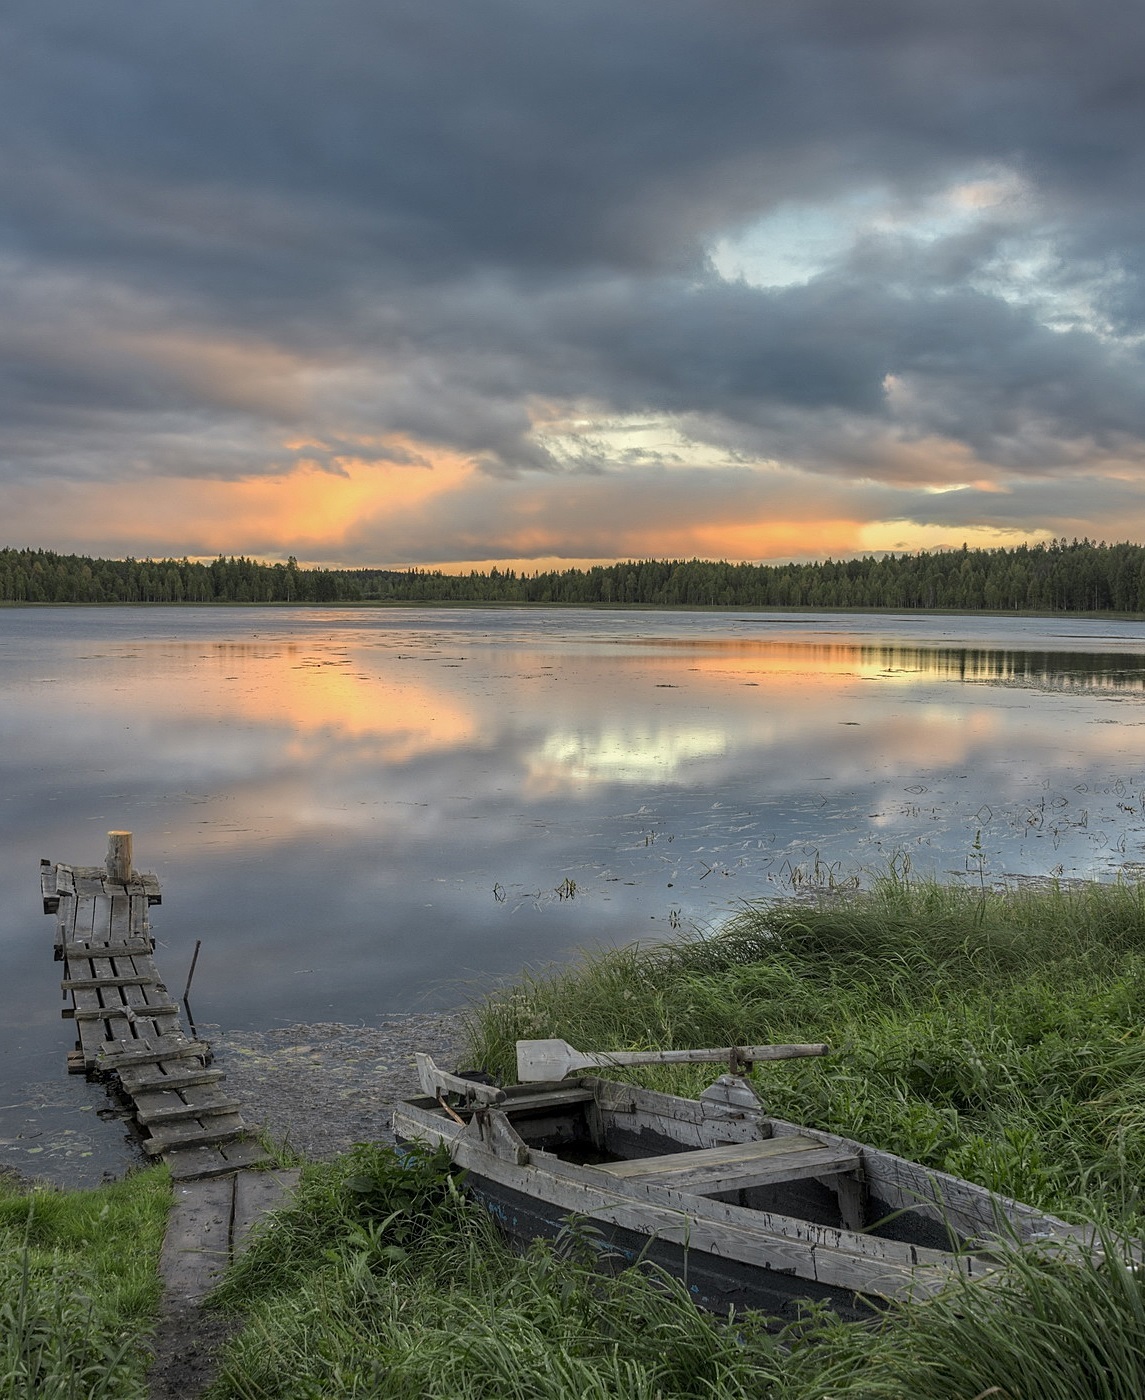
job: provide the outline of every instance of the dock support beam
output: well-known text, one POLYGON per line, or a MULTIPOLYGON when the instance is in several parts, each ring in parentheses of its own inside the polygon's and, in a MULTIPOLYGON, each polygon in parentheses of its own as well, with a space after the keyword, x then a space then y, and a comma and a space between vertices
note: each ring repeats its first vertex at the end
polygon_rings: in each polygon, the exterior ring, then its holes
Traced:
POLYGON ((133 860, 132 833, 128 831, 110 831, 108 835, 108 848, 106 860, 107 876, 112 882, 126 884, 131 881, 133 860))

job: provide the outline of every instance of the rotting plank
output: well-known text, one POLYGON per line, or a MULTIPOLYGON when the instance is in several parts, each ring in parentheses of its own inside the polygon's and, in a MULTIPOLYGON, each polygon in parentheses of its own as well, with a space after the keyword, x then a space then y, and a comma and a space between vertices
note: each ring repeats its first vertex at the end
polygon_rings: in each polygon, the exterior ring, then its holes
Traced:
POLYGON ((220 1144, 173 1148, 164 1153, 164 1158, 170 1169, 172 1177, 176 1181, 210 1177, 233 1172, 237 1169, 269 1163, 270 1158, 258 1142, 247 1136, 220 1144))
POLYGON ((238 1118, 240 1106, 236 1100, 220 1098, 216 1103, 202 1106, 194 1106, 177 1102, 148 1109, 140 1108, 136 1101, 136 1115, 139 1122, 154 1134, 159 1133, 169 1125, 195 1121, 208 1124, 217 1117, 238 1118))
POLYGON ((241 1171, 236 1174, 232 1234, 232 1257, 237 1259, 249 1247, 252 1240, 252 1229, 271 1212, 281 1209, 288 1204, 300 1181, 300 1168, 272 1171, 241 1171))
POLYGON ((117 1072, 125 1092, 132 1096, 152 1091, 177 1090, 196 1085, 216 1084, 225 1078, 223 1071, 204 1068, 196 1070, 174 1069, 166 1073, 161 1073, 163 1061, 150 1065, 125 1066, 117 1072))
POLYGON ((147 1126, 154 1124, 194 1118, 204 1113, 239 1112, 238 1102, 225 1096, 217 1084, 177 1090, 136 1092, 134 1099, 137 1116, 140 1122, 147 1126))
POLYGON ((119 1005, 106 1005, 75 1010, 76 1018, 86 1020, 122 1018, 132 1023, 145 1020, 156 1020, 173 1017, 177 1020, 178 1012, 174 1004, 136 1007, 129 1004, 120 1003, 119 1005))
POLYGON ((129 1048, 109 1047, 97 1068, 117 1070, 124 1066, 155 1063, 168 1060, 197 1059, 204 1061, 210 1056, 210 1046, 205 1042, 192 1040, 181 1033, 174 1032, 147 1039, 141 1039, 129 1048))
POLYGON ((72 978, 66 978, 61 981, 61 988, 65 991, 73 991, 96 990, 133 985, 146 985, 152 982, 151 978, 144 974, 136 974, 129 976, 115 975, 72 978))
POLYGON ((153 1156, 162 1154, 170 1148, 217 1144, 245 1133, 245 1124, 237 1112, 225 1112, 214 1114, 204 1111, 198 1118, 187 1121, 181 1121, 152 1125, 150 1138, 143 1140, 144 1151, 153 1156))
POLYGON ((229 1261, 240 1256, 251 1245, 252 1229, 272 1211, 286 1206, 297 1187, 300 1173, 297 1169, 274 1171, 237 1170, 232 1166, 224 1176, 177 1183, 160 1258, 160 1273, 168 1302, 183 1306, 197 1303, 219 1283, 229 1261))
POLYGON ((197 1302, 218 1283, 229 1261, 234 1199, 234 1177, 227 1176, 218 1179, 189 1182, 176 1187, 160 1258, 160 1268, 167 1295, 184 1302, 197 1302))
POLYGON ((90 939, 81 939, 66 944, 69 958, 103 959, 139 955, 150 955, 154 950, 152 939, 133 939, 115 944, 108 942, 98 943, 90 939))

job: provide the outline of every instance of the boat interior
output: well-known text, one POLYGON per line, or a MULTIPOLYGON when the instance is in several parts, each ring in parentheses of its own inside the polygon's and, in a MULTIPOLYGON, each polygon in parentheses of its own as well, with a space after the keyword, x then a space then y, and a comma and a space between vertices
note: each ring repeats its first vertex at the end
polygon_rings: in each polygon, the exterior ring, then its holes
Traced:
POLYGON ((722 1077, 699 1101, 676 1099, 612 1081, 591 1078, 507 1087, 496 1105, 423 1097, 410 1104, 470 1125, 476 1115, 503 1115, 514 1139, 531 1153, 542 1152, 601 1174, 611 1184, 629 1183, 661 1187, 761 1212, 943 1251, 966 1248, 967 1242, 950 1226, 947 1214, 926 1201, 904 1207, 880 1199, 857 1145, 804 1132, 765 1115, 748 1084, 731 1075, 722 1077))

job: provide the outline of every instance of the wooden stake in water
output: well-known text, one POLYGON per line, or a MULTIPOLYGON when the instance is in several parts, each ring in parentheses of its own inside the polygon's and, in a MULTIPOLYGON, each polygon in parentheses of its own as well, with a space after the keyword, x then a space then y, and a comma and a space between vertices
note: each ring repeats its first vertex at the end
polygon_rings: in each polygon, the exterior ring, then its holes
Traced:
POLYGON ((132 847, 133 837, 130 831, 110 831, 108 835, 108 848, 106 860, 107 878, 114 882, 125 884, 129 883, 132 877, 133 852, 132 847))
POLYGON ((193 956, 187 980, 182 999, 185 1003, 188 997, 201 945, 201 940, 197 939, 195 945, 193 956))

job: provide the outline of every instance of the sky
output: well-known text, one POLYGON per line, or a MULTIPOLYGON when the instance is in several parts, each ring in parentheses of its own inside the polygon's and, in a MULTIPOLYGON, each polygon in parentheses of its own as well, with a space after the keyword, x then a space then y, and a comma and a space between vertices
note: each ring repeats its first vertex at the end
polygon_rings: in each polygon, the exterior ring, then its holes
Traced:
POLYGON ((644 557, 775 561, 1066 538, 1145 541, 1145 8, 1131 0, 342 0, 6 0, 0 25, 0 544, 111 556, 250 556, 340 567, 549 568, 644 557))

